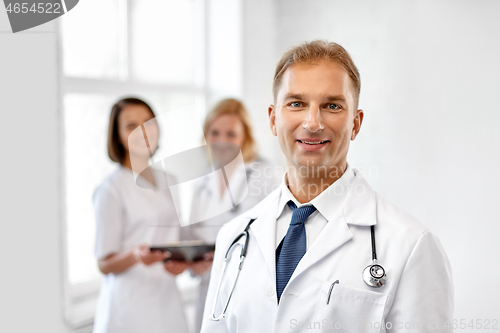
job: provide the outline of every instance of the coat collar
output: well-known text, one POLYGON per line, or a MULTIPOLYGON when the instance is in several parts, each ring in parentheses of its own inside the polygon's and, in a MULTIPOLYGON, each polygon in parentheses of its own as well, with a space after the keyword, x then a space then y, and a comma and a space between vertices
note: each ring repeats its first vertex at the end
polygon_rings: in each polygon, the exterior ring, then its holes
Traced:
POLYGON ((285 173, 281 187, 281 195, 278 206, 278 219, 287 205, 288 201, 291 201, 295 203, 297 207, 309 205, 313 205, 322 216, 328 221, 334 217, 338 210, 340 210, 355 177, 353 169, 348 165, 345 171, 339 179, 338 179, 310 202, 304 204, 300 204, 290 191, 287 185, 287 179, 285 173))
POLYGON ((345 221, 348 224, 363 226, 377 225, 376 216, 376 194, 375 192, 368 183, 361 175, 358 170, 354 169, 355 178, 349 191, 342 207, 343 215, 345 221))

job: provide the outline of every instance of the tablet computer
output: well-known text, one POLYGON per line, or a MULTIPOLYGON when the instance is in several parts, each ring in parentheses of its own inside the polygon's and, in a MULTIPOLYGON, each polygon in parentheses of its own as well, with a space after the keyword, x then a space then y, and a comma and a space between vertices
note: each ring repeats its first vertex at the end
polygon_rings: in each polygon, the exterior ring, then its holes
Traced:
POLYGON ((203 241, 181 241, 177 242, 173 242, 169 243, 164 246, 151 246, 149 251, 167 251, 171 253, 171 257, 167 259, 177 260, 182 261, 195 261, 204 260, 204 255, 215 250, 215 244, 210 243, 206 243, 203 241))

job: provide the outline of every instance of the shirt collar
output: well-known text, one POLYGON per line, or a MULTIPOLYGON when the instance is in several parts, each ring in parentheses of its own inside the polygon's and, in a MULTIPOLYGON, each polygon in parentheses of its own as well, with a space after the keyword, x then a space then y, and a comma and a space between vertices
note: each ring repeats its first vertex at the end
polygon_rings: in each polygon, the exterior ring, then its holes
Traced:
POLYGON ((308 203, 300 204, 290 191, 287 184, 286 172, 281 185, 281 196, 279 201, 277 214, 278 218, 282 214, 289 200, 295 203, 297 207, 313 205, 322 216, 328 221, 332 219, 336 213, 340 210, 349 190, 350 186, 354 179, 355 175, 352 168, 347 163, 347 168, 341 177, 320 194, 308 203))

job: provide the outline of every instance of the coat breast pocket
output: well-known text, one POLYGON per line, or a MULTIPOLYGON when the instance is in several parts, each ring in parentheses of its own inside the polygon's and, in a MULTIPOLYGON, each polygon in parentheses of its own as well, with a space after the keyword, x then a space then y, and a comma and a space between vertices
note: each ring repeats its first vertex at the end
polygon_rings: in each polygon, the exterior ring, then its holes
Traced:
POLYGON ((334 331, 364 333, 385 332, 381 329, 383 326, 383 316, 388 294, 355 288, 338 283, 331 288, 333 282, 325 282, 322 286, 314 317, 314 323, 320 323, 321 328, 321 332, 330 332, 334 331))

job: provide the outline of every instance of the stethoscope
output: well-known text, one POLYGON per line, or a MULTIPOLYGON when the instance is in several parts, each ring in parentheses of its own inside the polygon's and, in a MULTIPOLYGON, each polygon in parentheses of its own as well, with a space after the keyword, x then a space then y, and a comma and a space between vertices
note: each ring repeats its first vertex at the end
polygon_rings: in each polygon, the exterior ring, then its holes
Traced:
POLYGON ((243 232, 238 235, 233 241, 226 252, 225 257, 222 268, 222 272, 219 279, 215 295, 212 312, 210 319, 216 321, 224 320, 226 311, 235 287, 245 259, 248 246, 249 238, 249 234, 248 230, 250 226, 256 219, 251 219, 245 228, 243 232), (234 246, 239 245, 242 247, 240 257, 237 274, 226 302, 224 305, 222 313, 217 317, 215 317, 215 311, 216 305, 220 290, 224 274, 225 274, 226 268, 228 262, 229 254, 234 246), (245 241, 243 245, 238 241, 245 236, 245 241))
POLYGON ((371 287, 378 288, 382 286, 386 283, 386 279, 387 279, 385 270, 382 266, 377 263, 377 258, 375 242, 375 236, 374 225, 370 226, 371 232, 372 254, 372 264, 365 267, 362 273, 362 277, 364 281, 367 285, 371 287))
MULTIPOLYGON (((233 241, 226 252, 221 274, 217 286, 210 319, 214 321, 224 320, 227 308, 234 290, 246 256, 249 239, 249 228, 256 219, 251 219, 245 228, 233 241), (237 273, 228 297, 225 303, 221 314, 216 317, 215 312, 217 302, 223 278, 225 274, 230 252, 237 245, 241 246, 241 249, 237 273), (242 244, 238 241, 244 237, 245 239, 244 244, 242 244)), ((371 287, 378 288, 384 285, 387 279, 385 270, 377 261, 375 242, 375 234, 374 227, 372 224, 371 229, 372 259, 372 263, 364 268, 362 272, 362 278, 367 285, 371 287)), ((329 297, 331 293, 334 286, 340 282, 337 279, 330 287, 329 297)), ((329 298, 328 296, 327 305, 329 302, 329 298)))

